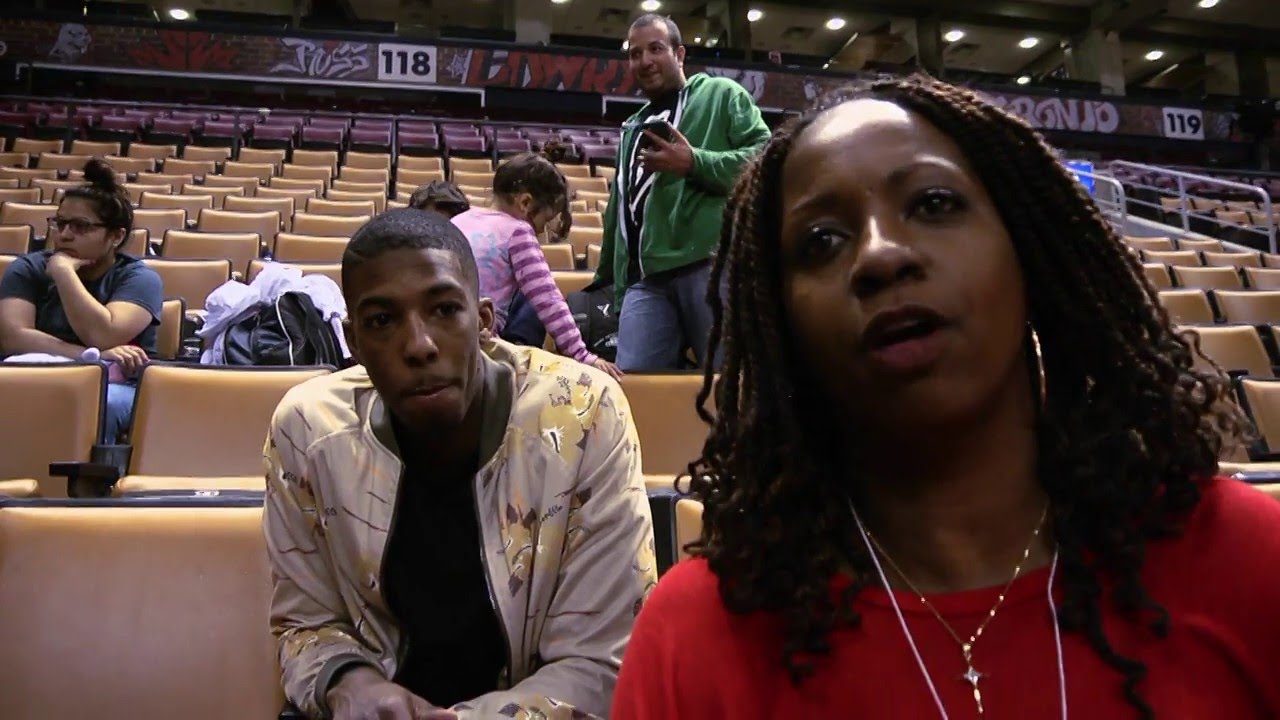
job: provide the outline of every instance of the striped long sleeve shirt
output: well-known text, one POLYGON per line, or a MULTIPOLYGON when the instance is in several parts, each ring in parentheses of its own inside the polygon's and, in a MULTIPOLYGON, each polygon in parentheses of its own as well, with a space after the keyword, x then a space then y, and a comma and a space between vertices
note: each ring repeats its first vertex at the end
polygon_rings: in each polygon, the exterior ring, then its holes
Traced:
POLYGON ((454 217, 452 221, 469 240, 479 269, 480 295, 491 299, 495 306, 495 334, 500 333, 507 323, 509 307, 517 294, 522 294, 531 305, 561 354, 587 364, 595 362, 597 357, 589 352, 563 296, 556 285, 532 227, 529 223, 500 211, 483 208, 473 208, 454 217))

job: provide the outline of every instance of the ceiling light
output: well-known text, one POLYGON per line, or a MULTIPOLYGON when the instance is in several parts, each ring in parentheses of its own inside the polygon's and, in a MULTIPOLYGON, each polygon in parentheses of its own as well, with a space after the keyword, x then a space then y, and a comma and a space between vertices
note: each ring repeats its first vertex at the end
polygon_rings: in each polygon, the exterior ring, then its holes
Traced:
POLYGON ((1219 0, 1200 0, 1197 4, 1199 8, 1205 9, 1209 9, 1214 7, 1219 4, 1219 0))
POLYGON ((1028 85, 1031 81, 1031 77, 1027 75, 1023 75, 1016 78, 1016 83, 1020 85, 1028 85))
POLYGON ((625 39, 622 43, 621 49, 625 52, 629 49, 629 41, 625 39))
POLYGON ((190 19, 190 14, 187 10, 180 8, 173 8, 168 10, 168 14, 171 19, 180 21, 190 19))
POLYGON ((762 10, 756 9, 750 9, 747 14, 747 18, 749 22, 756 22, 760 20, 764 14, 762 10))
POLYGON ((1151 50, 1144 55, 1144 58, 1148 61, 1157 61, 1164 57, 1164 52, 1160 50, 1151 50))
POLYGON ((957 42, 965 37, 965 32, 959 29, 955 29, 948 32, 943 36, 944 40, 950 43, 957 42))
POLYGON ((695 36, 694 41, 696 43, 702 43, 703 39, 702 36, 695 36))
POLYGON ((1030 49, 1036 47, 1039 43, 1039 39, 1035 37, 1026 37, 1018 43, 1019 48, 1030 49))
POLYGON ((646 12, 657 12, 661 7, 661 3, 656 0, 645 0, 640 5, 641 9, 646 12))
POLYGON ((823 68, 824 70, 829 68, 831 64, 830 62, 826 62, 825 64, 824 62, 823 68))
POLYGON ((825 23, 825 27, 829 30, 834 31, 838 31, 845 27, 846 22, 843 18, 837 17, 832 17, 825 23))
POLYGON ((713 37, 708 39, 706 43, 706 47, 715 47, 718 43, 718 37, 713 37))
POLYGON ((569 2, 569 0, 552 0, 550 1, 554 4, 565 4, 569 2))

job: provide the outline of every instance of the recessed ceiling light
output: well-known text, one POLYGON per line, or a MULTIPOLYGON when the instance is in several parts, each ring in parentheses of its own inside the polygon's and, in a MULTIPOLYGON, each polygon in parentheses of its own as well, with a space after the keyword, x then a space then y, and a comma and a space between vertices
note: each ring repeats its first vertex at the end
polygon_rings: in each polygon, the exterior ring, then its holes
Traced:
POLYGON ((1151 50, 1144 55, 1144 58, 1148 61, 1157 61, 1164 57, 1164 52, 1160 50, 1151 50))
POLYGON ((1027 75, 1023 75, 1016 78, 1016 83, 1020 85, 1028 85, 1031 81, 1031 77, 1027 75))
POLYGON ((1219 0, 1200 0, 1197 4, 1199 8, 1205 9, 1209 9, 1214 7, 1219 4, 1219 0))
POLYGON ((708 47, 715 47, 718 43, 718 37, 712 37, 707 40, 706 45, 708 47))
POLYGON ((965 37, 965 32, 957 28, 946 33, 943 37, 945 41, 952 43, 957 42, 965 37))
POLYGON ((829 68, 831 64, 830 62, 826 62, 825 64, 824 62, 823 68, 824 70, 829 68))
POLYGON ((702 36, 695 36, 694 41, 696 43, 702 43, 703 39, 702 36))
POLYGON ((641 9, 646 12, 655 12, 661 8, 661 3, 657 0, 645 0, 640 5, 641 9))
POLYGON ((846 22, 843 18, 837 17, 832 17, 825 23, 825 27, 829 30, 836 31, 840 30, 846 26, 846 22))
POLYGON ((750 9, 747 13, 747 18, 749 22, 756 22, 760 20, 764 14, 762 10, 756 9, 750 9))
POLYGON ((554 4, 565 4, 569 2, 569 0, 552 0, 550 1, 554 4))
POLYGON ((179 20, 180 21, 190 19, 190 14, 187 10, 180 8, 173 8, 168 11, 169 17, 175 20, 179 20))
POLYGON ((1030 49, 1036 47, 1039 43, 1039 39, 1035 37, 1026 37, 1018 43, 1019 48, 1030 49))

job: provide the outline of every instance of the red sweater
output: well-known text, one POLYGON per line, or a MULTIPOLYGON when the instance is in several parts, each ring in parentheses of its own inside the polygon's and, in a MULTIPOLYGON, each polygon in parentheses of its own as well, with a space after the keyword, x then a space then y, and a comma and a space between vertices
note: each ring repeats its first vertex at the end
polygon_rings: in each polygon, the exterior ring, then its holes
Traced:
MULTIPOLYGON (((784 718, 938 718, 938 712, 883 589, 865 590, 854 602, 863 624, 833 633, 831 653, 817 660, 816 672, 798 688, 791 684, 781 665, 782 641, 778 617, 763 612, 744 616, 727 613, 719 597, 717 580, 701 559, 681 563, 664 576, 637 620, 617 685, 612 715, 613 720, 784 718)), ((1170 634, 1163 641, 1111 611, 1103 612, 1107 637, 1120 653, 1143 661, 1149 671, 1139 690, 1159 718, 1226 720, 1280 717, 1280 503, 1237 481, 1218 479, 1206 484, 1203 499, 1179 538, 1150 544, 1143 576, 1145 587, 1170 613, 1170 634)), ((1046 597, 1047 567, 1016 580, 1005 603, 974 648, 975 667, 987 676, 980 682, 988 720, 1060 717, 1055 644, 1046 597)), ((1106 665, 1082 636, 1065 632, 1062 637, 1069 716, 1081 720, 1137 717, 1124 698, 1122 674, 1106 665)), ((950 718, 978 717, 970 687, 959 678, 965 669, 958 646, 913 594, 899 592, 897 599, 950 718)), ((930 596, 931 601, 962 636, 972 632, 993 604, 999 588, 930 596)))

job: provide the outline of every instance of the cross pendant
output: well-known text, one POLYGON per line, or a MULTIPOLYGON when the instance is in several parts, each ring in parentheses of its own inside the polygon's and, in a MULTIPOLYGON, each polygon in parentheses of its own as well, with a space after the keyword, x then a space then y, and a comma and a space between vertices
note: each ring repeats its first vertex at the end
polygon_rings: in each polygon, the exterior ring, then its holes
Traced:
POLYGON ((979 687, 980 680, 984 677, 983 673, 978 672, 966 658, 968 666, 967 671, 960 677, 965 681, 971 685, 973 692, 979 715, 983 715, 984 711, 981 691, 979 687))

